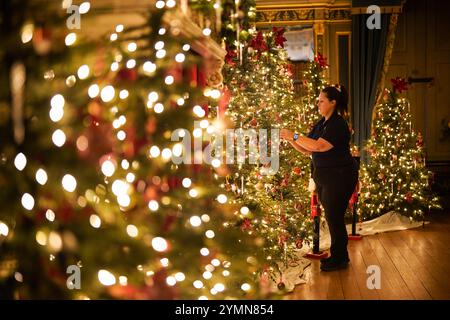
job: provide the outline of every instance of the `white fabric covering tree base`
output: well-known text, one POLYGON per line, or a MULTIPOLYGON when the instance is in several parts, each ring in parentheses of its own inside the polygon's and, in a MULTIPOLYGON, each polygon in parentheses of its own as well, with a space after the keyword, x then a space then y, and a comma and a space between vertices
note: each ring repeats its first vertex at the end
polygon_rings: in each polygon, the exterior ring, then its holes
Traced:
MULTIPOLYGON (((305 244, 301 249, 297 251, 297 261, 290 263, 286 268, 282 262, 279 262, 279 267, 282 273, 276 277, 276 281, 270 281, 270 287, 272 292, 282 292, 278 287, 279 282, 283 282, 284 286, 283 291, 288 292, 293 291, 296 285, 307 283, 310 275, 307 268, 311 264, 310 260, 304 257, 307 253, 312 251, 312 247, 305 244)), ((430 222, 424 221, 415 221, 396 212, 392 211, 381 216, 369 221, 358 223, 356 229, 358 234, 365 236, 371 235, 384 232, 405 230, 420 227, 430 222)), ((327 223, 323 218, 320 229, 320 242, 319 246, 321 251, 325 251, 329 249, 331 241, 327 223)), ((350 223, 347 227, 348 234, 351 234, 352 227, 350 223)))

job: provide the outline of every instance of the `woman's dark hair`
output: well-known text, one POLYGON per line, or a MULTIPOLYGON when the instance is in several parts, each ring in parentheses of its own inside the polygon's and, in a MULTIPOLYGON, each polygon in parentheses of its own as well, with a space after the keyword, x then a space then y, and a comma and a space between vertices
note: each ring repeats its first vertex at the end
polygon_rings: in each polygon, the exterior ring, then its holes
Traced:
POLYGON ((335 85, 337 86, 328 86, 323 89, 322 90, 330 101, 335 100, 336 102, 336 109, 340 115, 344 116, 346 113, 348 109, 348 93, 345 87, 340 85, 335 85))

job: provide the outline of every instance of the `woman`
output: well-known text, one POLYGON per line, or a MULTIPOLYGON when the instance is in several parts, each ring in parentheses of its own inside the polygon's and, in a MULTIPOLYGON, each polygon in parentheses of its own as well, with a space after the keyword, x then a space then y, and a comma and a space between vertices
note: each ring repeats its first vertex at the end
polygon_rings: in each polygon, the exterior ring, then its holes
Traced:
POLYGON ((319 95, 318 104, 319 112, 323 117, 313 128, 307 137, 283 128, 280 133, 281 138, 288 141, 297 150, 308 155, 312 154, 312 174, 320 202, 324 208, 326 219, 330 230, 331 240, 330 257, 321 261, 321 271, 331 271, 346 268, 350 260, 347 251, 348 238, 344 218, 348 203, 358 181, 358 172, 357 165, 350 152, 350 131, 347 123, 342 116, 347 110, 348 94, 345 88, 341 86, 330 86, 323 89, 319 95))

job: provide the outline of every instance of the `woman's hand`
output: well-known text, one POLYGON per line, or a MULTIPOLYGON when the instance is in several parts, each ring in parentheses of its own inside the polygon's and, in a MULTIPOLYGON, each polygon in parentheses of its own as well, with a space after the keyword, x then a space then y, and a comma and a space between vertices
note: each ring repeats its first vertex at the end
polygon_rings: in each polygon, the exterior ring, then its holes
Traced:
POLYGON ((287 129, 281 129, 280 132, 280 138, 285 140, 292 141, 293 141, 293 139, 294 133, 287 129))

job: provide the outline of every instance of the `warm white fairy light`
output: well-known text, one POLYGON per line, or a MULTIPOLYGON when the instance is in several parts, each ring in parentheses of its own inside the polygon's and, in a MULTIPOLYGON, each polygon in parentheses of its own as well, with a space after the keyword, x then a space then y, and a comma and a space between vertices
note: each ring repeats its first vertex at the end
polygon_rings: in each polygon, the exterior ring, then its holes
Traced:
POLYGON ((166 33, 166 29, 165 28, 161 28, 158 30, 158 34, 160 35, 164 35, 166 33))
POLYGON ((125 286, 128 284, 128 280, 126 276, 119 276, 119 281, 120 285, 125 286))
POLYGON ((67 77, 65 82, 68 87, 73 87, 75 85, 76 81, 77 81, 75 76, 73 75, 71 75, 67 77))
POLYGON ((165 4, 165 2, 161 0, 158 0, 155 4, 156 8, 160 9, 164 8, 165 4))
POLYGON ((42 246, 48 245, 47 244, 47 235, 42 231, 40 230, 36 232, 36 234, 35 239, 38 244, 42 246))
POLYGON ((115 90, 113 86, 109 85, 107 86, 105 86, 101 91, 100 95, 101 99, 105 102, 109 102, 113 100, 115 96, 115 90))
POLYGON ((214 89, 209 92, 211 93, 209 93, 211 98, 215 99, 219 99, 221 96, 221 92, 219 90, 215 89, 214 89))
POLYGON ((157 50, 156 55, 157 58, 160 59, 164 58, 165 57, 167 52, 165 51, 167 50, 162 49, 161 50, 157 50))
POLYGON ((135 52, 137 49, 137 44, 134 42, 132 42, 128 44, 127 49, 130 52, 135 52))
POLYGON ((157 103, 156 105, 155 103, 154 109, 155 113, 162 113, 164 110, 164 105, 161 103, 157 103))
POLYGON ((9 228, 4 222, 0 221, 0 236, 4 236, 5 237, 7 236, 9 232, 9 228))
POLYGON ((74 33, 69 33, 65 38, 65 42, 66 46, 70 46, 74 44, 75 43, 77 39, 77 35, 74 33))
POLYGON ((211 35, 211 29, 209 28, 204 28, 202 32, 204 34, 202 35, 209 36, 211 35))
POLYGON ((130 183, 133 183, 135 180, 135 175, 133 173, 129 172, 130 173, 127 173, 126 177, 126 181, 130 183))
POLYGON ((159 147, 155 146, 152 146, 150 149, 150 156, 154 158, 158 157, 160 155, 160 151, 159 147))
POLYGON ((200 128, 195 128, 193 131, 193 136, 196 138, 198 138, 202 136, 202 129, 200 128))
POLYGON ((78 137, 76 141, 76 145, 78 149, 78 150, 82 151, 86 151, 89 145, 89 142, 86 136, 82 135, 78 137))
POLYGON ((21 201, 22 206, 27 210, 31 211, 34 207, 35 203, 35 201, 32 195, 28 193, 24 193, 22 196, 21 201))
POLYGON ((124 30, 124 26, 121 24, 120 24, 116 26, 115 31, 119 33, 123 31, 124 30))
POLYGON ((65 144, 66 140, 66 136, 64 132, 60 129, 56 129, 52 135, 52 140, 54 144, 58 147, 62 147, 65 144))
POLYGON ((184 51, 189 51, 190 49, 190 45, 188 44, 184 44, 182 48, 184 51))
POLYGON ((48 180, 48 176, 45 170, 41 168, 39 168, 36 172, 36 173, 35 177, 37 182, 41 185, 45 185, 48 180))
POLYGON ((180 157, 182 155, 183 149, 183 145, 180 143, 175 144, 172 148, 172 154, 177 157, 180 157))
POLYGON ((114 173, 116 169, 116 167, 113 161, 109 160, 105 160, 102 164, 101 166, 101 170, 103 174, 107 177, 111 177, 114 173))
POLYGON ((210 219, 209 215, 205 214, 204 213, 201 217, 202 221, 205 222, 209 222, 210 220, 210 219))
POLYGON ((54 221, 56 216, 53 210, 49 209, 46 212, 45 216, 47 217, 45 218, 51 222, 53 222, 54 221))
POLYGON ((214 289, 219 292, 223 292, 225 290, 225 286, 221 283, 218 283, 214 285, 214 289))
POLYGON ((193 286, 198 289, 199 289, 203 288, 204 285, 202 281, 198 280, 197 280, 193 282, 193 286))
POLYGON ((152 211, 157 211, 159 208, 159 203, 155 200, 150 200, 148 204, 149 209, 152 211))
POLYGON ((216 259, 213 259, 211 262, 212 265, 216 267, 220 266, 220 260, 216 259))
POLYGON ((89 219, 90 225, 94 228, 100 228, 101 226, 101 220, 99 216, 95 214, 91 214, 89 219))
POLYGON ((152 246, 155 251, 162 252, 166 251, 168 248, 168 244, 166 240, 164 238, 160 237, 156 237, 152 239, 152 246))
POLYGON ((91 84, 93 85, 89 86, 88 91, 88 95, 90 98, 94 98, 98 96, 100 92, 100 89, 98 85, 96 84, 91 84))
POLYGON ((55 252, 59 251, 62 249, 63 243, 61 236, 57 232, 53 231, 49 233, 48 240, 48 244, 51 250, 55 252))
POLYGON ((243 285, 242 283, 241 289, 244 291, 249 291, 251 288, 250 284, 246 283, 244 283, 243 285))
POLYGON ((150 61, 146 61, 143 65, 143 68, 144 72, 148 73, 152 74, 151 73, 155 72, 156 68, 156 64, 155 64, 150 61))
POLYGON ((217 197, 217 201, 222 204, 226 203, 228 199, 227 200, 227 196, 223 194, 219 194, 217 197))
POLYGON ((166 278, 166 281, 167 285, 172 286, 176 285, 176 281, 177 282, 175 277, 171 276, 170 276, 166 278))
POLYGON ((65 104, 65 100, 63 96, 60 94, 55 94, 50 101, 51 107, 54 108, 63 108, 65 104))
POLYGON ((199 117, 204 117, 206 113, 205 112, 205 111, 201 106, 197 105, 193 107, 193 111, 196 116, 199 117))
POLYGON ((128 170, 130 166, 130 164, 128 160, 124 159, 121 162, 121 166, 124 170, 128 170))
POLYGON ((126 231, 129 236, 134 238, 137 237, 139 232, 138 231, 137 227, 134 225, 131 224, 127 226, 126 231))
POLYGON ((172 8, 176 5, 176 1, 174 0, 167 0, 166 2, 166 6, 170 8, 172 8))
POLYGON ((129 195, 125 194, 119 194, 121 195, 117 196, 117 201, 119 205, 123 208, 125 208, 129 206, 131 202, 131 199, 129 195))
POLYGON ((64 114, 64 109, 62 108, 51 108, 49 112, 49 116, 50 118, 53 122, 57 122, 61 120, 63 118, 64 114))
POLYGON ((27 163, 27 159, 25 155, 22 153, 18 153, 15 158, 14 161, 14 166, 15 166, 17 170, 22 171, 25 167, 27 163))
POLYGON ((63 176, 62 181, 62 185, 65 190, 69 192, 74 192, 77 186, 77 183, 76 178, 69 174, 67 174, 63 176))
POLYGON ((205 235, 206 237, 211 239, 215 237, 215 235, 214 231, 210 230, 207 230, 205 233, 205 235))
POLYGON ((165 160, 169 160, 172 156, 172 151, 168 148, 164 148, 161 153, 162 158, 165 160))
POLYGON ((203 276, 203 278, 207 280, 212 278, 212 273, 208 271, 205 271, 202 276, 203 276))
POLYGON ((110 286, 115 284, 116 283, 116 279, 114 275, 110 272, 107 270, 99 270, 98 273, 98 278, 100 283, 105 286, 110 286))
POLYGON ((78 77, 82 80, 88 78, 89 74, 90 74, 90 70, 88 66, 87 65, 83 65, 78 68, 77 73, 78 77))
POLYGON ((125 140, 126 136, 126 135, 125 131, 121 130, 117 133, 117 136, 118 140, 122 141, 125 140))
POLYGON ((167 77, 166 75, 165 82, 166 85, 170 85, 174 83, 174 77, 172 75, 168 75, 167 77))
POLYGON ((129 69, 131 69, 135 67, 136 65, 136 61, 135 59, 131 59, 127 61, 126 66, 129 69))
POLYGON ((188 188, 191 186, 192 182, 190 178, 183 178, 182 183, 183 187, 188 188))
POLYGON ((190 224, 194 227, 198 227, 200 226, 202 222, 199 216, 192 216, 189 220, 190 224))
POLYGON ((223 276, 228 277, 230 274, 231 273, 227 270, 224 270, 222 273, 223 276))
POLYGON ((179 282, 181 282, 185 280, 186 278, 184 273, 182 272, 177 272, 175 275, 175 279, 179 282))
POLYGON ((221 166, 221 161, 218 159, 216 158, 211 161, 211 165, 215 168, 217 168, 221 166))
POLYGON ((160 259, 160 262, 163 267, 168 267, 169 263, 169 260, 167 258, 164 258, 160 259))
POLYGON ((181 63, 185 61, 185 55, 182 53, 178 53, 175 57, 175 61, 179 63, 181 63))
POLYGON ((245 206, 243 206, 242 208, 241 206, 240 212, 241 214, 246 215, 249 213, 249 208, 245 206))
POLYGON ((195 198, 198 196, 198 191, 194 188, 192 189, 190 189, 189 192, 188 191, 190 197, 195 198))
POLYGON ((184 105, 185 101, 184 98, 178 98, 177 101, 177 105, 180 106, 184 105))
POLYGON ((148 96, 148 100, 152 102, 156 102, 158 100, 159 96, 157 92, 153 91, 149 93, 148 96))
POLYGON ((34 29, 34 25, 30 23, 28 24, 27 24, 22 27, 21 39, 23 43, 27 43, 31 41, 33 37, 34 29))
POLYGON ((129 94, 128 90, 121 90, 119 94, 119 98, 123 100, 124 99, 126 99, 129 95, 129 94))
POLYGON ((117 62, 113 62, 110 67, 111 71, 115 71, 114 72, 118 70, 119 68, 119 63, 117 62))
POLYGON ((79 13, 82 14, 86 14, 90 9, 90 2, 86 1, 87 2, 83 2, 79 7, 79 13))
POLYGON ((118 196, 122 194, 126 194, 128 193, 130 189, 130 185, 126 181, 118 179, 114 181, 111 188, 114 195, 118 196))
POLYGON ((115 41, 118 39, 118 34, 116 33, 112 33, 110 36, 110 41, 114 42, 115 41))

